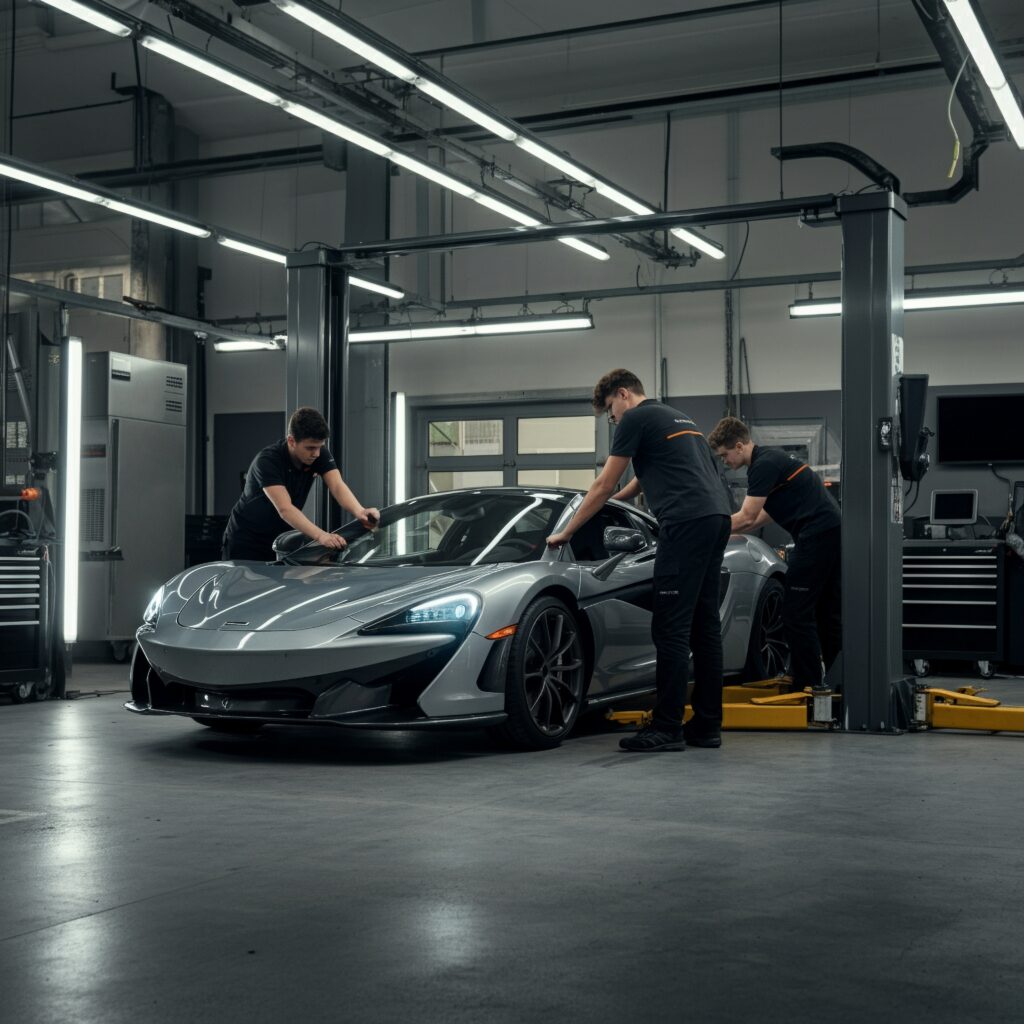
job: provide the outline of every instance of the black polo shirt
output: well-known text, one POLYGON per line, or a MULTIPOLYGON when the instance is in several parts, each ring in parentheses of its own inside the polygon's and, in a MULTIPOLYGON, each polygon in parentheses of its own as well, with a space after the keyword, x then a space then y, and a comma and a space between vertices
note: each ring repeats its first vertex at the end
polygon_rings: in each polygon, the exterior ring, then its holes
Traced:
POLYGON ((748 483, 747 495, 753 497, 766 497, 765 512, 796 540, 799 536, 819 533, 841 526, 840 511, 817 473, 795 455, 776 448, 755 446, 747 475, 748 483))
POLYGON ((285 487, 294 506, 300 509, 304 506, 315 477, 338 467, 326 447, 322 448, 317 460, 309 467, 297 467, 290 456, 286 438, 261 450, 253 460, 247 472, 243 492, 231 512, 225 534, 225 542, 240 545, 270 545, 277 536, 290 528, 280 517, 273 504, 262 489, 274 485, 285 487))
POLYGON ((681 412, 651 398, 624 413, 615 431, 610 455, 630 457, 650 509, 661 524, 681 523, 711 515, 730 515, 729 504, 716 461, 704 437, 693 420, 681 412))

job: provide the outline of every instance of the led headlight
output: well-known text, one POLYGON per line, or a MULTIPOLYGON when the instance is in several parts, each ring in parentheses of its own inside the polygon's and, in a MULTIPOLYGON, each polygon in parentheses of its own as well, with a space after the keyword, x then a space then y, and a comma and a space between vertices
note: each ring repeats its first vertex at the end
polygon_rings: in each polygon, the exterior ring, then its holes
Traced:
POLYGON ((463 635, 470 630, 478 615, 481 601, 477 595, 470 593, 457 593, 421 603, 364 627, 360 632, 369 633, 392 632, 416 632, 420 631, 452 633, 463 635))
POLYGON ((156 621, 163 603, 164 593, 164 588, 162 585, 152 597, 144 612, 143 618, 144 624, 153 625, 156 621))

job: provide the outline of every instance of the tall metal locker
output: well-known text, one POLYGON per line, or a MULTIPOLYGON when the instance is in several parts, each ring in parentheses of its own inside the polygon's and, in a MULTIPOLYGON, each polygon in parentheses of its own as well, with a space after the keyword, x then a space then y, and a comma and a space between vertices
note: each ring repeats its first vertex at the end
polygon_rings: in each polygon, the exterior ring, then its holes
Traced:
POLYGON ((151 596, 159 586, 183 567, 186 481, 186 403, 187 371, 184 365, 109 352, 91 353, 85 357, 83 404, 79 640, 111 642, 116 656, 125 653, 151 596))

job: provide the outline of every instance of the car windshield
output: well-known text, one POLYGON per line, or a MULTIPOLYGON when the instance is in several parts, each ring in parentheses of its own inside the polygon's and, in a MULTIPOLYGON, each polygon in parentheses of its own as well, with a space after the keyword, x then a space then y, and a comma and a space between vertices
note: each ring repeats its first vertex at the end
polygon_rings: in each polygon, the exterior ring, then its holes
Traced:
POLYGON ((310 544, 286 556, 288 562, 309 565, 345 565, 373 567, 411 565, 446 566, 525 562, 539 559, 565 505, 565 498, 550 494, 475 492, 457 492, 421 497, 383 510, 380 527, 368 532, 357 522, 337 531, 347 542, 346 548, 332 549, 310 544))

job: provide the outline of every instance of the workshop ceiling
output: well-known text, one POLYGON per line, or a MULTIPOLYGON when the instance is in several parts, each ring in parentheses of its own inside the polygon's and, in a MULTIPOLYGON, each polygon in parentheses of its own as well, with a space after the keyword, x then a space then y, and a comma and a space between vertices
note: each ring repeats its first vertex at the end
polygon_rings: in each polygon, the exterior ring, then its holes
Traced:
MULTIPOLYGON (((665 100, 669 102, 616 114, 637 120, 658 115, 704 93, 775 83, 778 76, 778 7, 769 7, 641 27, 463 51, 443 57, 443 72, 511 116, 550 115, 535 124, 536 129, 592 122, 610 105, 665 100)), ((731 0, 634 0, 627 7, 613 0, 345 0, 344 11, 406 49, 419 53, 487 40, 510 38, 728 5, 731 0)), ((935 60, 934 51, 910 0, 783 0, 783 61, 785 78, 804 78, 935 60)), ((136 81, 131 43, 81 29, 81 23, 32 5, 20 17, 15 99, 18 114, 117 99, 111 91, 111 72, 124 87, 136 81)), ((140 57, 145 85, 169 98, 179 123, 207 144, 277 133, 306 137, 310 132, 280 113, 143 51, 140 57)), ((130 148, 132 125, 129 104, 92 112, 20 119, 16 124, 16 149, 27 158, 57 161, 73 153, 87 170, 90 157, 130 148)), ((301 27, 269 4, 241 8, 223 6, 326 68, 352 68, 354 56, 301 27)), ((1021 0, 982 0, 996 39, 1008 47, 1024 44, 1021 0)), ((120 4, 165 30, 170 23, 166 11, 154 4, 120 4)), ((260 68, 216 41, 210 51, 254 70, 260 68)), ((214 13, 220 6, 203 0, 197 4, 214 13)), ((175 31, 186 36, 190 30, 175 20, 175 31)), ((267 69, 265 79, 287 85, 267 69)))

